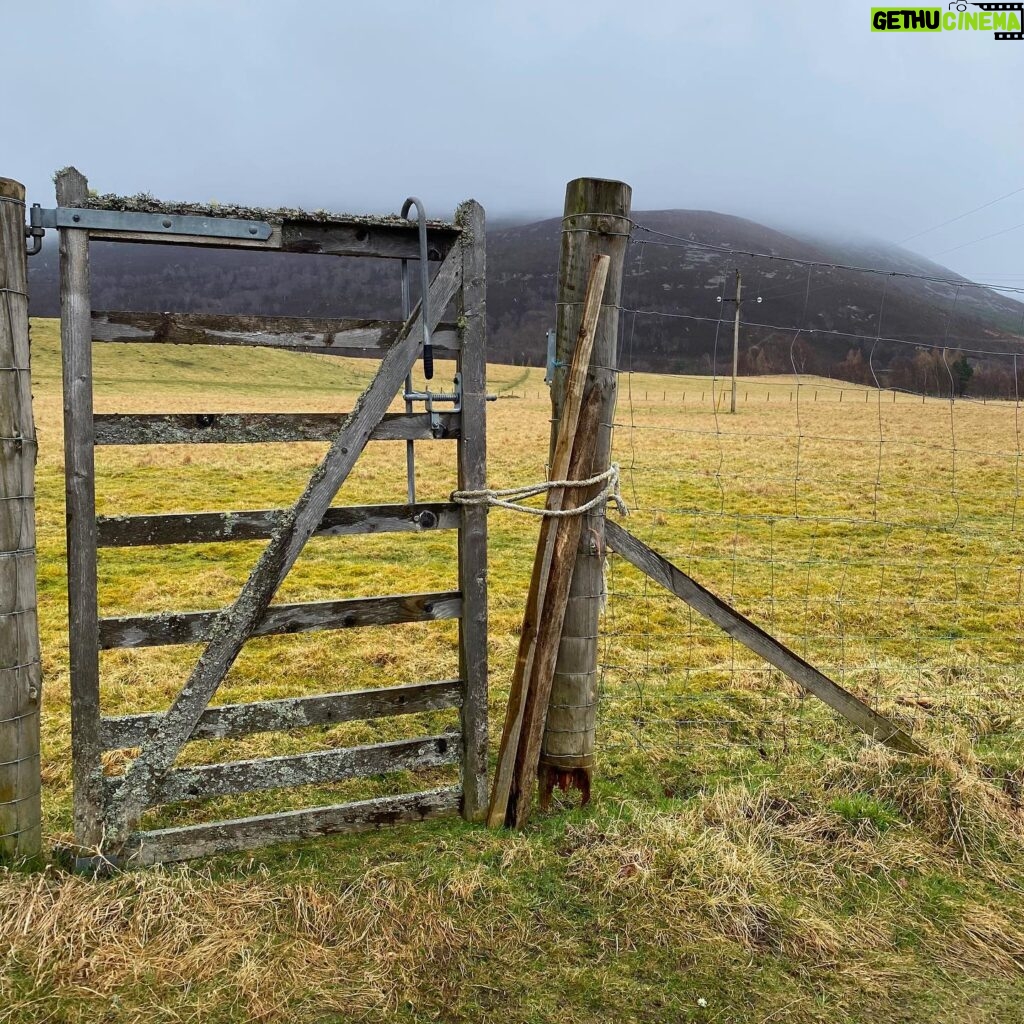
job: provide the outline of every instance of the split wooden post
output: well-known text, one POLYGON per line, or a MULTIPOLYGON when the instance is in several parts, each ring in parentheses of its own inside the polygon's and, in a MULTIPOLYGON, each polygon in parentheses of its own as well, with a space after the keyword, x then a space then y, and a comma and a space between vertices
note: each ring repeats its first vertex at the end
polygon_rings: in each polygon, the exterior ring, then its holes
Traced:
POLYGON ((27 278, 25 238, 25 188, 20 182, 0 177, 0 859, 20 860, 41 854, 39 739, 41 676, 37 612, 34 483, 37 444, 32 413, 27 278))
MULTIPOLYGON (((501 827, 506 820, 524 714, 528 697, 539 625, 543 615, 547 584, 557 531, 557 518, 543 518, 541 523, 516 660, 499 751, 487 821, 491 828, 501 827)), ((586 301, 589 317, 585 312, 580 321, 567 380, 565 410, 553 447, 549 470, 549 480, 565 479, 569 468, 602 298, 606 284, 609 260, 596 255, 588 273, 586 301)), ((548 491, 546 507, 550 512, 561 509, 564 495, 561 488, 548 491)))
MULTIPOLYGON (((626 183, 583 177, 567 184, 562 232, 556 328, 556 365, 551 389, 553 413, 552 439, 564 410, 566 377, 561 363, 566 363, 581 319, 588 266, 596 252, 609 256, 610 263, 602 313, 598 322, 588 385, 600 387, 604 400, 592 469, 596 475, 609 467, 617 382, 617 348, 619 313, 625 255, 631 228, 631 189, 626 183)), ((594 761, 598 672, 598 627, 604 587, 604 508, 586 514, 567 603, 549 704, 560 708, 557 723, 549 722, 544 734, 540 762, 542 793, 554 780, 564 788, 573 785, 588 794, 594 761)))
MULTIPOLYGON (((584 521, 582 514, 562 520, 558 525, 544 597, 543 615, 539 626, 507 817, 510 827, 520 828, 528 821, 538 769, 543 734, 553 709, 557 720, 564 714, 564 708, 550 708, 551 690, 571 581, 584 521)), ((595 385, 586 394, 578 423, 567 480, 583 480, 593 476, 593 465, 605 397, 600 387, 595 385)), ((588 488, 572 487, 566 489, 564 503, 568 508, 586 503, 603 485, 597 484, 588 488)), ((546 806, 552 788, 546 785, 541 791, 541 806, 546 806)))

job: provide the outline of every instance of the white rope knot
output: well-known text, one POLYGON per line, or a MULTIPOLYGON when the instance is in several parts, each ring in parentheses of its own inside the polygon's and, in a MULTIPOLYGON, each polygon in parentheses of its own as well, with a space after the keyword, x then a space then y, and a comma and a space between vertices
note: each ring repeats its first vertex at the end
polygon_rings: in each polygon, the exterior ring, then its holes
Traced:
POLYGON ((458 490, 451 493, 450 500, 456 504, 496 507, 543 517, 562 518, 582 515, 610 501, 614 503, 620 515, 627 516, 629 511, 619 491, 619 465, 613 463, 607 470, 583 480, 552 480, 536 484, 502 489, 458 490), (586 488, 604 483, 600 492, 584 504, 569 508, 552 510, 521 504, 525 500, 555 489, 586 488))

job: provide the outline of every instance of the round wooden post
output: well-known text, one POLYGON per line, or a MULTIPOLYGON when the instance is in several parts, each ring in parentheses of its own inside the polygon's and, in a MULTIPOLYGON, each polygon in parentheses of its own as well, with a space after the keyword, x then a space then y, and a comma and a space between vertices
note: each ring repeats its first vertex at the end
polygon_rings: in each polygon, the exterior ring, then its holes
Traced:
POLYGON ((34 478, 37 448, 31 401, 24 185, 12 180, 0 177, 0 859, 19 860, 38 856, 41 851, 39 736, 41 673, 37 614, 34 503, 34 478))
MULTIPOLYGON (((567 372, 578 333, 592 258, 597 254, 608 254, 610 262, 602 312, 596 331, 587 389, 599 388, 603 396, 593 473, 604 471, 610 464, 611 430, 616 402, 618 329, 624 262, 630 231, 631 188, 622 182, 582 177, 567 184, 562 230, 556 326, 556 363, 552 385, 552 449, 564 403, 567 372)), ((566 789, 575 785, 588 800, 594 762, 598 675, 598 628, 604 588, 604 509, 592 511, 585 517, 566 609, 541 752, 539 781, 543 798, 556 784, 566 789)))

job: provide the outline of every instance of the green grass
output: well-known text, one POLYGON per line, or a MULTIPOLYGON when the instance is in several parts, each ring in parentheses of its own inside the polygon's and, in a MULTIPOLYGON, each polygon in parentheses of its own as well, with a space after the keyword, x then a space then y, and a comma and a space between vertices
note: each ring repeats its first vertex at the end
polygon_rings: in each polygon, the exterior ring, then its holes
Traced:
MULTIPOLYGON (((615 443, 635 532, 919 736, 936 752, 929 759, 899 760, 874 747, 619 562, 610 567, 595 803, 582 811, 563 798, 519 835, 498 834, 455 820, 323 840, 96 881, 49 871, 0 874, 0 1021, 396 1021, 1003 1022, 1019 1018, 1024 962, 1024 825, 1018 803, 1024 754, 1020 724, 1021 568, 1019 411, 1004 403, 945 403, 845 386, 784 378, 743 381, 737 418, 716 410, 707 378, 624 377, 615 443)), ((348 409, 375 369, 371 362, 264 351, 96 345, 98 411, 320 411, 348 409)), ((325 445, 111 447, 96 452, 101 514, 274 507, 294 501, 325 445)), ((222 703, 457 676, 455 624, 429 623, 252 641, 215 698, 222 703)), ((69 728, 58 339, 53 321, 33 323, 35 409, 41 443, 38 473, 39 575, 45 690, 43 731, 46 837, 55 842, 70 832, 69 728)), ((290 601, 454 588, 455 535, 315 539, 277 598, 290 601)), ((261 549, 255 543, 101 551, 101 614, 219 607, 231 600, 261 549)), ((549 412, 540 370, 491 367, 490 480, 499 487, 543 475, 549 412)), ((536 520, 491 513, 491 732, 499 729, 536 536, 536 520)), ((455 725, 451 712, 191 745, 182 759, 194 762, 274 754, 420 735, 455 725)), ((167 707, 198 654, 194 646, 103 653, 103 712, 117 714, 167 707)), ((165 825, 352 799, 451 782, 455 773, 444 770, 153 810, 145 823, 165 825)), ((340 504, 404 500, 404 445, 372 444, 337 498, 340 504)), ((419 496, 440 501, 455 485, 452 443, 417 444, 419 496)), ((129 757, 112 752, 107 769, 119 772, 129 757)))

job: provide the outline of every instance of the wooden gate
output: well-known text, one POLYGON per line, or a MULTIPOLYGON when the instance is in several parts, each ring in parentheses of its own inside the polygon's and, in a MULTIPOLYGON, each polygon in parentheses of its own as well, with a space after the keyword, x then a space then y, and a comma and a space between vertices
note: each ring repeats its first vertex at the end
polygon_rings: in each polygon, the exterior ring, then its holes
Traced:
POLYGON ((405 322, 91 312, 89 283, 89 239, 410 259, 418 258, 417 226, 404 220, 168 205, 146 199, 90 198, 85 177, 71 167, 57 175, 57 211, 43 211, 60 231, 61 324, 64 383, 68 574, 75 834, 80 862, 93 858, 146 864, 457 813, 475 821, 486 811, 487 639, 486 509, 445 503, 331 508, 331 502, 369 439, 456 438, 459 488, 485 487, 485 264, 483 208, 471 200, 460 207, 454 222, 428 225, 429 257, 441 263, 429 286, 428 321, 439 353, 456 357, 462 382, 459 411, 436 413, 386 413, 419 355, 422 330, 420 305, 405 322), (244 345, 381 357, 378 372, 349 415, 93 415, 92 341, 244 345), (330 439, 330 448, 292 509, 96 518, 94 446, 209 441, 228 443, 330 439), (460 679, 211 707, 211 699, 249 637, 458 617, 460 679), (310 536, 458 529, 458 588, 447 592, 293 604, 270 603, 310 536), (226 609, 116 618, 99 617, 96 550, 100 547, 265 539, 269 542, 234 604, 226 609), (138 824, 147 808, 181 800, 321 783, 460 763, 461 785, 358 802, 143 832, 138 824), (460 733, 278 757, 175 768, 175 760, 187 742, 442 709, 460 708, 460 733), (101 715, 99 650, 175 643, 203 643, 204 649, 186 684, 167 710, 112 718, 101 715), (138 748, 123 775, 104 775, 103 752, 138 748), (454 300, 456 323, 441 322, 454 300))

